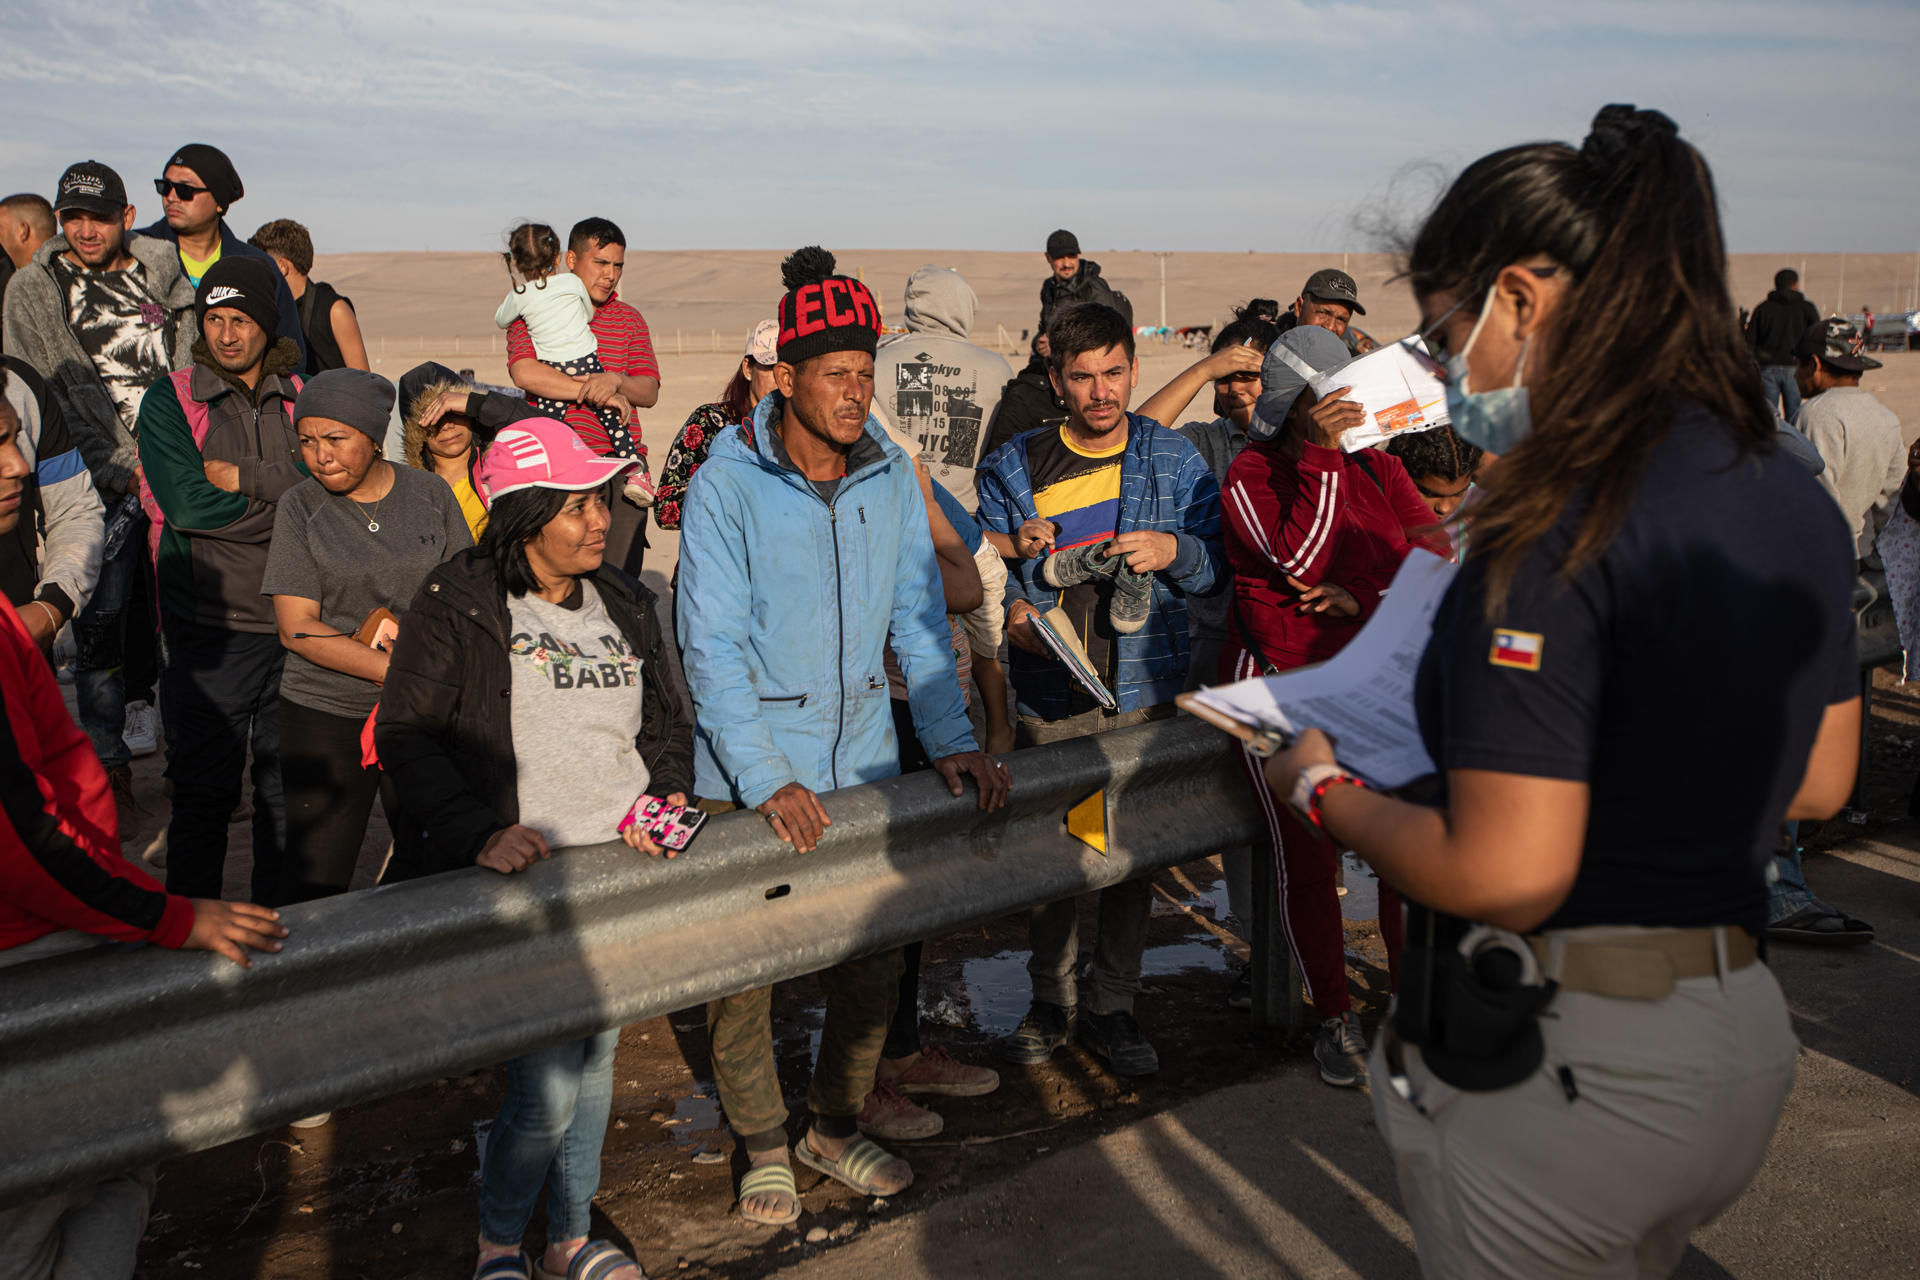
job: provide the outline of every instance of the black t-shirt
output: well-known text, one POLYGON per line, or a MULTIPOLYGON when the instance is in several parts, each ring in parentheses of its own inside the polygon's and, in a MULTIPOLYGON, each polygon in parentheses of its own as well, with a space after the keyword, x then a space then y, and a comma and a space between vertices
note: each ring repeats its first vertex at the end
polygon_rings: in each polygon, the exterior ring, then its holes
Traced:
POLYGON ((1743 457, 1729 432, 1702 412, 1685 410, 1652 456, 1638 495, 1607 553, 1568 583, 1557 567, 1573 541, 1582 504, 1574 503, 1525 563, 1495 624, 1485 617, 1483 560, 1468 559, 1443 602, 1417 679, 1416 702, 1426 746, 1442 770, 1470 768, 1589 783, 1592 803, 1576 885, 1546 928, 1604 924, 1686 927, 1736 923, 1758 933, 1766 922, 1764 870, 1789 802, 1800 787, 1824 708, 1858 695, 1857 642, 1851 602, 1855 552, 1837 508, 1802 466, 1786 453, 1743 457))
MULTIPOLYGON (((1059 525, 1055 551, 1098 543, 1116 535, 1119 512, 1122 464, 1127 442, 1095 454, 1071 444, 1065 426, 1033 433, 1026 438, 1028 472, 1037 514, 1059 525)), ((1066 587, 1060 594, 1060 606, 1077 631, 1091 667, 1111 690, 1117 676, 1118 648, 1108 609, 1115 583, 1111 577, 1104 577, 1066 587)), ((1069 715, 1098 707, 1098 702, 1075 682, 1070 690, 1069 715)))

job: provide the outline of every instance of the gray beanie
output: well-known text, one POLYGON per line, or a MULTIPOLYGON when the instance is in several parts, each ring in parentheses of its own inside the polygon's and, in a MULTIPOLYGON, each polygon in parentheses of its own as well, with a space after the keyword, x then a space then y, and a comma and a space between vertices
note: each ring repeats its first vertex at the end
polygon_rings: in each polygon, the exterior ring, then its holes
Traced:
POLYGON ((293 417, 295 426, 304 418, 312 416, 340 422, 365 433, 378 445, 384 443, 397 394, 393 384, 377 373, 350 368, 338 368, 322 372, 306 382, 295 403, 293 417))

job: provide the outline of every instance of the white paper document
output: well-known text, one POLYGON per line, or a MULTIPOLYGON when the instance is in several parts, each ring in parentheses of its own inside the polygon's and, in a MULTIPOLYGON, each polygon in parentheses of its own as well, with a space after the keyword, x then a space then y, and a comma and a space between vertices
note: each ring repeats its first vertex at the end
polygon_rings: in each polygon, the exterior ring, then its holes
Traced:
POLYGON ((1188 709, 1202 715, 1206 711, 1245 726, 1291 736, 1309 727, 1321 729, 1335 739, 1338 762, 1371 785, 1384 789, 1401 787, 1436 770, 1422 743, 1413 702, 1415 677, 1431 633, 1434 616, 1457 567, 1427 550, 1415 548, 1406 558, 1372 618, 1340 653, 1323 664, 1206 689, 1186 696, 1188 709))
POLYGON ((1311 389, 1320 397, 1343 388, 1349 389, 1347 400, 1360 404, 1368 415, 1366 424, 1343 433, 1339 444, 1347 452, 1378 445, 1399 434, 1424 431, 1449 423, 1445 389, 1431 360, 1404 341, 1383 346, 1309 382, 1311 389))

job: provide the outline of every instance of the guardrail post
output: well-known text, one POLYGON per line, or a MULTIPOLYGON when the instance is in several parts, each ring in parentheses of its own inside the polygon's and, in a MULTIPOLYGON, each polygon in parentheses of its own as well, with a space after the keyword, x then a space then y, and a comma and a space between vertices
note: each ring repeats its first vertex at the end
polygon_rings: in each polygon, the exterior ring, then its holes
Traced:
POLYGON ((1304 1000, 1300 977, 1296 972, 1280 913, 1277 878, 1268 842, 1263 838, 1254 839, 1251 862, 1252 919, 1250 923, 1250 961, 1252 969, 1252 1023, 1256 1041, 1270 1047, 1299 1034, 1304 1021, 1304 1000))

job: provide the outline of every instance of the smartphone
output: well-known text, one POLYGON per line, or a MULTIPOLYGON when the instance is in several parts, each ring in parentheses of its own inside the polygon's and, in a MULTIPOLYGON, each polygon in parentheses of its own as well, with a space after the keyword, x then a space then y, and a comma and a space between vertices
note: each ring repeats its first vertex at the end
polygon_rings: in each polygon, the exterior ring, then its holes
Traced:
POLYGON ((642 794, 616 829, 622 836, 629 827, 639 824, 643 834, 660 847, 678 852, 686 849, 709 815, 695 808, 670 804, 661 798, 642 794))

